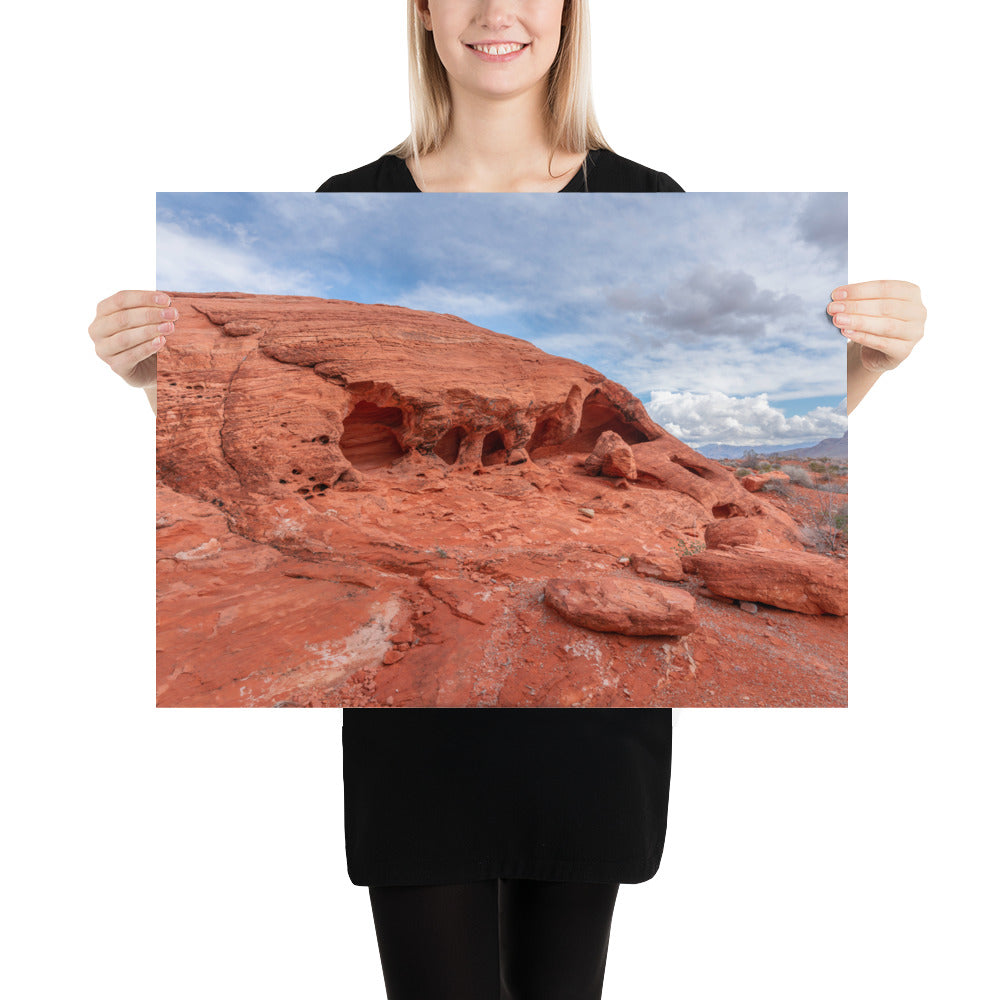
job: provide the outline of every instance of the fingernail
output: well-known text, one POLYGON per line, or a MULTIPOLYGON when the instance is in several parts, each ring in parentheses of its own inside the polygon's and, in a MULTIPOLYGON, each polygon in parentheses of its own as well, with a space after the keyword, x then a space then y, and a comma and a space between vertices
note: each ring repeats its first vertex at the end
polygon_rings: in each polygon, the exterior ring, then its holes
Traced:
POLYGON ((174 320, 179 318, 178 311, 172 307, 162 311, 161 318, 165 320, 174 320))
POLYGON ((157 328, 159 332, 163 333, 172 332, 174 328, 174 324, 171 322, 165 322, 160 324, 157 328))
POLYGON ((835 290, 832 294, 832 299, 847 299, 847 291, 843 288, 835 290))
POLYGON ((171 299, 164 293, 156 293, 154 300, 155 304, 160 305, 169 305, 171 299))
POLYGON ((832 314, 837 314, 842 312, 846 309, 846 305, 840 301, 835 303, 831 303, 828 307, 828 311, 832 314))

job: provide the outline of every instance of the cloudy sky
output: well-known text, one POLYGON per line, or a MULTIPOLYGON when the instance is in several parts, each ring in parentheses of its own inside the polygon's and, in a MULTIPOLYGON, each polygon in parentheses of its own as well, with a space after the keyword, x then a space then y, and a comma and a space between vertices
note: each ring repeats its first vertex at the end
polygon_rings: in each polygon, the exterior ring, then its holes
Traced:
POLYGON ((542 194, 280 194, 160 193, 157 199, 157 287, 177 292, 216 291, 303 295, 394 304, 457 315, 477 325, 530 340, 544 351, 590 364, 640 397, 655 422, 694 447, 710 444, 789 446, 841 435, 845 429, 845 342, 824 311, 830 294, 847 276, 847 194, 686 194, 682 197, 612 194, 553 197, 542 194))

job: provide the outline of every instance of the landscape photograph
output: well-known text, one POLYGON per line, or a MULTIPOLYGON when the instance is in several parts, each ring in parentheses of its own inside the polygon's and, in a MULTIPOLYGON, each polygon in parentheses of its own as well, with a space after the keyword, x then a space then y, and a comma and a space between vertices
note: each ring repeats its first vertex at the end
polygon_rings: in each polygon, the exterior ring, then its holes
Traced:
POLYGON ((528 195, 276 194, 158 194, 157 283, 181 314, 158 356, 156 443, 157 705, 164 707, 444 707, 847 706, 847 480, 845 340, 824 312, 831 291, 847 279, 847 195, 837 194, 594 195, 581 199, 528 195))

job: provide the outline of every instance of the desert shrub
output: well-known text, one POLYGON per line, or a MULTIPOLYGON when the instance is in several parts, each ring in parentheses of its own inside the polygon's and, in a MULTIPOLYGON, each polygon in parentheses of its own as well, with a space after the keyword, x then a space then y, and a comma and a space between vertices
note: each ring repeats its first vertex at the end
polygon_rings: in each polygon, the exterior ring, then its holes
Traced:
POLYGON ((705 551, 706 546, 703 541, 691 539, 679 539, 676 544, 675 549, 679 556, 690 555, 694 555, 705 551))
POLYGON ((828 464, 828 460, 814 460, 809 462, 809 469, 818 473, 825 471, 828 464))
POLYGON ((835 551, 839 539, 847 540, 848 518, 847 504, 837 502, 833 497, 828 495, 807 514, 802 530, 803 539, 818 552, 826 554, 835 551))
POLYGON ((820 491, 844 495, 848 494, 848 486, 847 482, 841 483, 830 481, 815 484, 815 488, 820 491))
POLYGON ((814 482, 808 471, 800 466, 787 464, 780 467, 780 471, 788 476, 790 481, 798 485, 810 488, 814 486, 814 482))
POLYGON ((758 470, 761 461, 761 457, 754 449, 748 449, 744 454, 742 461, 742 464, 752 470, 758 470))
POLYGON ((770 462, 764 461, 760 461, 757 467, 760 471, 764 472, 771 471, 773 467, 770 462))
POLYGON ((837 530, 841 532, 846 541, 848 533, 848 512, 847 505, 843 504, 838 509, 835 514, 834 522, 837 530))
POLYGON ((761 492, 767 492, 787 498, 792 495, 792 491, 788 483, 783 480, 773 479, 765 482, 761 487, 761 492))
POLYGON ((752 470, 748 468, 742 467, 736 470, 735 474, 737 478, 742 478, 750 474, 752 470))

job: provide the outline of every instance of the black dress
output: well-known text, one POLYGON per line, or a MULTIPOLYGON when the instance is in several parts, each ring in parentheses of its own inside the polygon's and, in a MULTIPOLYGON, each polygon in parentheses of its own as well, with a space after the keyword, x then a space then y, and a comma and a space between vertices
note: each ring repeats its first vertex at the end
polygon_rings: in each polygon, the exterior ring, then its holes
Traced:
MULTIPOLYGON (((344 709, 342 734, 347 864, 351 882, 360 885, 442 884, 492 878, 529 878, 559 881, 638 883, 653 877, 659 865, 665 837, 670 779, 672 726, 670 709, 416 708, 344 709)), ((585 180, 582 166, 561 192, 681 192, 671 177, 604 150, 589 153, 585 180)), ((403 159, 385 155, 372 163, 326 180, 319 192, 419 192, 403 159)))

